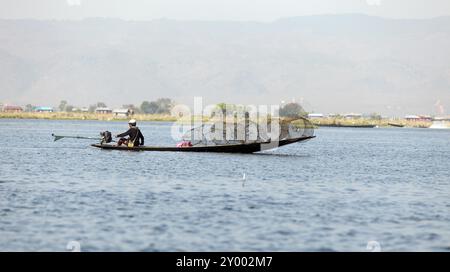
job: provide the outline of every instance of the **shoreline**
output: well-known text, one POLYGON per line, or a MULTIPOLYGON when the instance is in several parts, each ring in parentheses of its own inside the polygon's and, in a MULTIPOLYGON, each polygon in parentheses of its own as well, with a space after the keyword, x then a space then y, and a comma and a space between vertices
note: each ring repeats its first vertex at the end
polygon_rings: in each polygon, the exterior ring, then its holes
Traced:
MULTIPOLYGON (((51 112, 53 113, 23 112, 10 113, 6 112, 0 112, 0 119, 14 119, 49 120, 54 120, 105 121, 124 121, 132 118, 138 121, 167 122, 173 122, 182 121, 184 120, 171 115, 157 114, 136 114, 126 117, 120 117, 109 114, 85 113, 51 112)), ((429 128, 433 122, 408 121, 403 119, 392 120, 390 119, 375 120, 362 118, 358 119, 332 118, 323 118, 317 119, 313 118, 309 119, 315 127, 359 127, 363 128, 372 127, 395 127, 399 126, 407 128, 429 128)), ((186 123, 191 121, 189 119, 185 119, 186 123)), ((195 117, 196 121, 201 117, 195 117)), ((209 119, 204 118, 204 122, 209 119)))
POLYGON ((378 120, 363 118, 356 119, 334 118, 326 118, 314 119, 314 118, 309 120, 316 126, 319 127, 348 127, 361 128, 384 127, 397 128, 401 127, 408 128, 429 128, 433 122, 417 121, 410 121, 403 119, 384 119, 378 120))
POLYGON ((131 116, 126 117, 122 117, 114 116, 111 114, 84 113, 74 113, 58 112, 48 113, 26 112, 9 113, 5 112, 0 112, 0 119, 14 119, 49 120, 77 120, 84 121, 82 120, 91 121, 122 121, 127 120, 132 118, 138 121, 151 121, 172 122, 177 121, 176 117, 170 115, 152 114, 135 114, 131 116))

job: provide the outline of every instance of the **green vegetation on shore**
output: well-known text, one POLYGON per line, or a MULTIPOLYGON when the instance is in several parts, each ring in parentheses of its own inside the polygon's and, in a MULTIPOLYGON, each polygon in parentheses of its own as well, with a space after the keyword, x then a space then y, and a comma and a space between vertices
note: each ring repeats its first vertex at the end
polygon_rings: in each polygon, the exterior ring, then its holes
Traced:
POLYGON ((391 120, 389 119, 374 119, 368 118, 348 119, 341 117, 336 118, 323 118, 311 119, 311 121, 314 125, 319 126, 366 126, 371 125, 381 127, 390 127, 390 124, 394 124, 406 127, 427 128, 431 125, 431 122, 408 121, 404 119, 391 120))
MULTIPOLYGON (((115 113, 101 113, 96 111, 96 108, 107 107, 104 103, 100 102, 90 107, 88 111, 73 111, 73 106, 68 106, 66 101, 61 101, 58 112, 36 112, 31 105, 27 105, 27 110, 23 112, 0 112, 0 119, 36 119, 59 120, 90 120, 113 121, 123 121, 132 118, 141 121, 150 121, 173 122, 186 123, 197 122, 201 120, 206 121, 211 119, 206 116, 185 116, 180 118, 170 114, 175 104, 170 98, 161 98, 154 101, 144 101, 140 107, 138 108, 133 105, 124 105, 123 108, 128 109, 129 113, 134 113, 127 117, 114 114, 115 113)), ((407 127, 426 128, 430 127, 431 122, 419 121, 410 121, 403 119, 384 119, 379 115, 375 113, 367 117, 347 118, 339 115, 334 117, 316 118, 309 119, 313 125, 317 127, 325 126, 338 127, 368 127, 372 126, 383 127, 407 127)), ((279 113, 281 118, 299 118, 303 116, 307 116, 307 112, 302 108, 300 104, 293 102, 282 106, 279 113)), ((247 111, 246 106, 222 103, 218 103, 217 108, 227 116, 227 122, 233 122, 236 112, 247 111)), ((214 114, 209 117, 214 118, 214 114)))
MULTIPOLYGON (((0 118, 21 119, 36 119, 59 120, 97 120, 108 121, 123 120, 127 120, 131 117, 118 117, 111 114, 88 113, 70 112, 46 112, 42 113, 36 112, 18 112, 16 113, 0 112, 0 118)), ((131 118, 141 121, 165 121, 169 122, 178 120, 175 116, 164 114, 133 114, 131 118)))
MULTIPOLYGON (((59 120, 90 120, 113 121, 122 121, 127 120, 131 117, 118 117, 111 114, 86 113, 74 112, 48 112, 44 113, 34 112, 18 112, 16 113, 0 112, 0 119, 36 119, 59 120)), ((389 123, 400 125, 407 127, 427 128, 432 124, 429 122, 408 121, 403 119, 394 120, 384 119, 378 120, 365 118, 353 119, 346 119, 341 117, 339 118, 323 118, 311 119, 311 122, 316 126, 363 126, 372 125, 380 127, 390 127, 389 123)), ((131 118, 141 121, 152 121, 173 122, 177 121, 190 122, 190 118, 182 118, 181 120, 175 116, 164 114, 133 114, 131 118)), ((205 117, 202 119, 207 122, 208 118, 205 117)), ((199 118, 195 118, 195 121, 199 121, 199 118)))

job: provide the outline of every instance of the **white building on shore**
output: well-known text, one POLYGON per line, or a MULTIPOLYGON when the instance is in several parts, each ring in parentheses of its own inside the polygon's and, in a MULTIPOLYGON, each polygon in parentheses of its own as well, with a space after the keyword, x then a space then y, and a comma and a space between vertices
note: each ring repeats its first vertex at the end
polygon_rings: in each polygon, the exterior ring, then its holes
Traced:
POLYGON ((363 117, 363 115, 359 113, 348 113, 344 115, 344 118, 347 119, 359 119, 363 117))
POLYGON ((117 117, 124 117, 122 118, 128 117, 131 113, 132 112, 128 109, 115 109, 113 112, 114 116, 117 117))
POLYGON ((105 107, 99 107, 95 109, 95 113, 100 114, 108 114, 112 113, 112 109, 105 107))
POLYGON ((308 118, 313 119, 318 119, 325 118, 325 115, 321 113, 309 113, 308 116, 308 118))

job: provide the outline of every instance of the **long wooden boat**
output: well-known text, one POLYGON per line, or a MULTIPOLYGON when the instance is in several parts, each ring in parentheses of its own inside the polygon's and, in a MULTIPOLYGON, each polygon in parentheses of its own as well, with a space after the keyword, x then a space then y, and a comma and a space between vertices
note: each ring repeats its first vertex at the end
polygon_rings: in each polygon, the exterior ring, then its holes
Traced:
POLYGON ((317 126, 322 127, 331 127, 348 128, 374 128, 377 126, 375 125, 370 125, 372 124, 364 125, 355 125, 337 124, 317 124, 317 126))
POLYGON ((398 127, 404 127, 404 125, 403 124, 395 123, 388 123, 389 126, 398 127))
POLYGON ((185 147, 175 147, 141 146, 131 148, 126 146, 118 146, 111 144, 92 144, 91 146, 107 150, 134 151, 160 151, 183 152, 207 152, 230 153, 252 153, 267 150, 294 143, 309 140, 316 137, 314 136, 306 136, 297 138, 282 140, 278 142, 268 142, 260 143, 262 142, 242 144, 218 145, 199 146, 185 147))

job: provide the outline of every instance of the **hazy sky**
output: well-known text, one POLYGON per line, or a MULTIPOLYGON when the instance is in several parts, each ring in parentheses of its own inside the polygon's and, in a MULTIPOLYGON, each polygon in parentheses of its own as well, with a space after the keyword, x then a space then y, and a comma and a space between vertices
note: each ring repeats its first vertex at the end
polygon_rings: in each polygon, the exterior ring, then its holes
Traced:
POLYGON ((426 18, 450 15, 450 0, 310 0, 306 1, 298 0, 0 0, 0 18, 73 19, 80 19, 88 17, 111 17, 132 20, 148 20, 162 18, 185 20, 237 20, 270 21, 285 17, 320 14, 347 13, 359 13, 394 18, 426 18))

